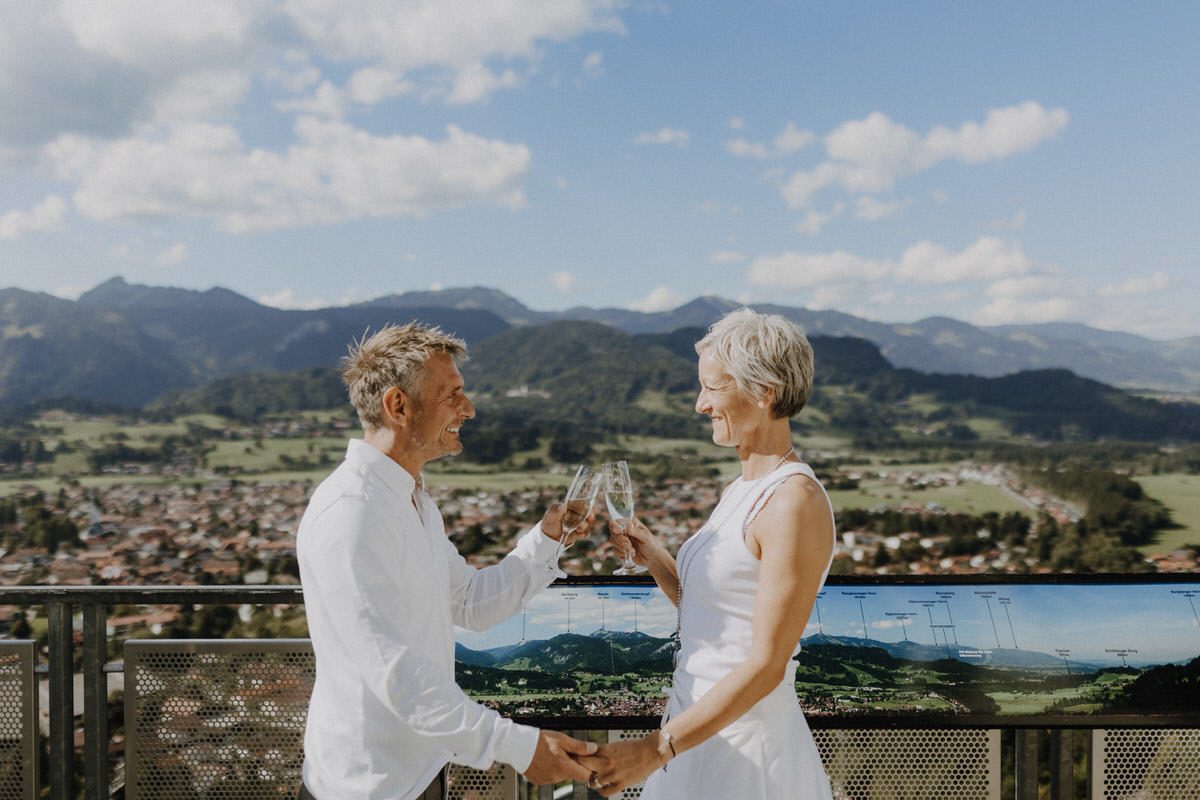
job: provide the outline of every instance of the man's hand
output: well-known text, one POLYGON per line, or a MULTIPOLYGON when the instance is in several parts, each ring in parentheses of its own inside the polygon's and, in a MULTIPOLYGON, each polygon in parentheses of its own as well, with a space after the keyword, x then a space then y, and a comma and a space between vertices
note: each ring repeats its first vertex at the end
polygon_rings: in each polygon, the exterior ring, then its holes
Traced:
POLYGON ((593 772, 572 758, 590 755, 596 752, 597 747, 595 743, 581 741, 555 731, 541 730, 534 756, 524 775, 533 784, 553 783, 569 779, 586 783, 593 772))
POLYGON ((555 540, 562 540, 564 529, 564 519, 569 514, 574 516, 567 521, 576 522, 576 527, 571 530, 563 544, 567 546, 588 535, 595 522, 595 514, 588 503, 584 501, 574 501, 573 507, 569 507, 567 503, 555 503, 548 507, 541 521, 541 527, 544 534, 555 540), (578 516, 583 516, 581 522, 578 516))
POLYGON ((605 797, 610 797, 643 780, 668 760, 657 751, 659 735, 655 732, 641 739, 620 741, 600 747, 595 755, 582 757, 580 761, 590 771, 589 786, 605 797))

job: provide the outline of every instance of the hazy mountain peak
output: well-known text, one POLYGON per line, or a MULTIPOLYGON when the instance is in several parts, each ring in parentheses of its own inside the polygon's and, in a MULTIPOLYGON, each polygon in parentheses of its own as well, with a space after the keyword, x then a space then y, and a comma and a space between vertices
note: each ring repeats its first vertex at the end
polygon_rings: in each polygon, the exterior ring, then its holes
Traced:
POLYGON ((179 308, 230 309, 259 307, 258 303, 228 289, 215 287, 205 290, 196 290, 168 287, 157 287, 128 283, 122 276, 116 276, 84 293, 77 301, 82 305, 118 310, 156 308, 179 308))
POLYGON ((484 310, 492 312, 503 318, 511 324, 525 324, 542 321, 543 315, 530 309, 522 303, 501 290, 479 286, 429 290, 417 290, 387 295, 357 304, 398 308, 447 308, 459 310, 484 310))

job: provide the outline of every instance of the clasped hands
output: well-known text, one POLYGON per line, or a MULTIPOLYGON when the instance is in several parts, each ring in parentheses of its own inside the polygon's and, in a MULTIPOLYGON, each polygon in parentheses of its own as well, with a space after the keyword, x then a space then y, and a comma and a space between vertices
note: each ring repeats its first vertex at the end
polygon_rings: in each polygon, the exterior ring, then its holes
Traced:
POLYGON ((571 756, 592 773, 587 785, 606 798, 618 794, 628 787, 640 783, 650 774, 667 763, 670 757, 660 754, 658 747, 659 737, 657 731, 639 739, 619 741, 599 746, 594 754, 571 756))
POLYGON ((657 744, 659 740, 657 732, 636 740, 626 740, 604 745, 580 741, 560 732, 541 730, 536 750, 531 764, 523 774, 533 784, 553 783, 566 779, 584 782, 604 796, 609 797, 640 781, 667 762, 667 758, 659 754, 657 744))

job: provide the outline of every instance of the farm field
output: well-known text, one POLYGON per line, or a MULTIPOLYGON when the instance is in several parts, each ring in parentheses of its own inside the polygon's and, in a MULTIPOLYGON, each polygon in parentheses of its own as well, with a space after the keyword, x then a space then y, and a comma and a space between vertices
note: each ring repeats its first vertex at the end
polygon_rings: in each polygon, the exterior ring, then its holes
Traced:
POLYGON ((1189 545, 1200 544, 1200 475, 1168 474, 1164 475, 1140 476, 1135 478, 1149 496, 1162 502, 1170 510, 1173 520, 1182 527, 1162 532, 1156 541, 1139 549, 1146 554, 1167 552, 1189 545))

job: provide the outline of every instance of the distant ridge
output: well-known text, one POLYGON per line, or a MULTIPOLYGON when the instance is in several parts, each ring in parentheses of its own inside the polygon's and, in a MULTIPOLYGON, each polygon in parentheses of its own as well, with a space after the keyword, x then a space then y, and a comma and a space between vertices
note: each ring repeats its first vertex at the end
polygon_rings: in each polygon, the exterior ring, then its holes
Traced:
MULTIPOLYGON (((879 649, 898 659, 926 662, 936 661, 948 658, 968 664, 1004 668, 1039 669, 1055 671, 1065 671, 1064 661, 1059 657, 1035 651, 1010 648, 989 648, 955 643, 935 646, 910 641, 886 642, 868 638, 831 636, 824 634, 817 634, 801 640, 802 648, 820 645, 879 649)), ((1100 665, 1071 661, 1071 666, 1082 671, 1097 671, 1100 665)))
MULTIPOLYGON (((534 311, 496 288, 470 287, 390 294, 354 306, 306 310, 284 310, 266 306, 221 287, 201 291, 131 284, 117 276, 72 301, 13 288, 0 290, 0 407, 10 408, 62 397, 132 408, 222 377, 333 366, 351 340, 386 323, 418 318, 460 335, 474 346, 514 328, 531 328, 565 321, 598 323, 628 334, 642 335, 690 361, 690 347, 706 327, 738 303, 715 296, 698 297, 674 309, 656 312, 578 307, 560 311, 534 311)), ((944 375, 972 375, 995 378, 1027 370, 1069 369, 1077 375, 1110 385, 1182 393, 1200 393, 1200 337, 1163 342, 1066 323, 982 328, 938 316, 909 324, 880 323, 841 313, 759 303, 757 309, 785 315, 801 324, 811 336, 852 337, 870 342, 891 366, 944 375)))

